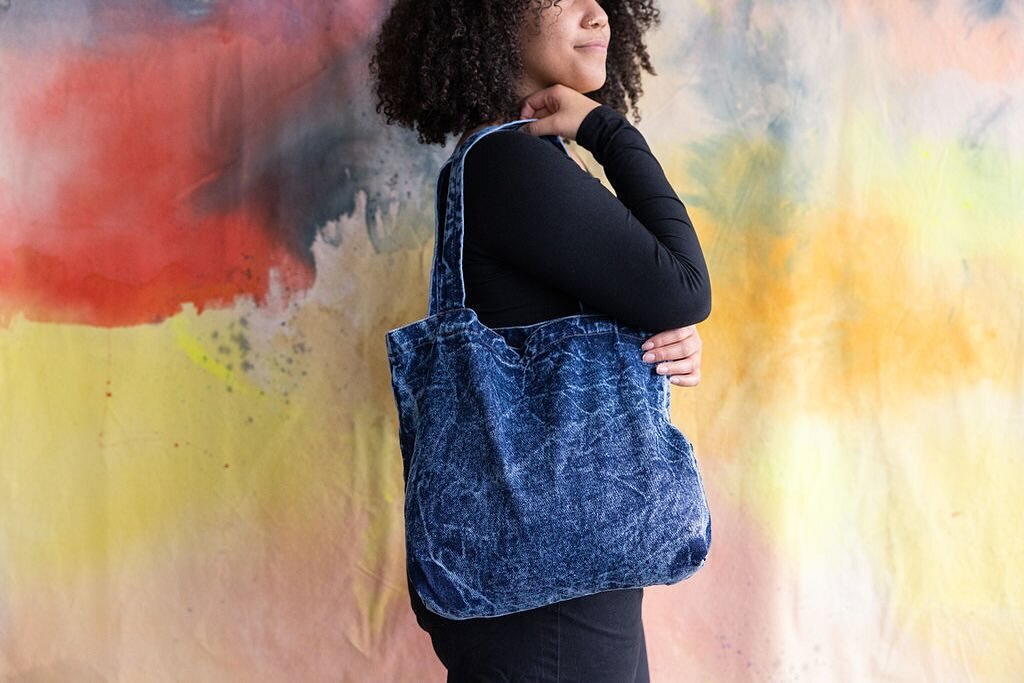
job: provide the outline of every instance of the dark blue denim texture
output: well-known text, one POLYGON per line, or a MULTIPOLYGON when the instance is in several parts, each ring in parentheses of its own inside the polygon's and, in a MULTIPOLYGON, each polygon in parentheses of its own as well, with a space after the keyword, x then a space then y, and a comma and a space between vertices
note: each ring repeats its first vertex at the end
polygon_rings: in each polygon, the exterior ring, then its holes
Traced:
POLYGON ((404 509, 408 574, 427 609, 449 619, 500 616, 606 590, 676 583, 691 576, 705 563, 711 541, 711 519, 701 475, 690 440, 671 422, 669 381, 642 359, 641 343, 659 330, 642 330, 598 313, 583 313, 521 326, 488 328, 466 304, 462 267, 464 158, 473 145, 487 134, 536 120, 529 118, 483 128, 466 139, 444 163, 452 163, 445 226, 439 225, 439 205, 435 200, 435 243, 427 317, 386 332, 387 351, 398 418, 405 487, 404 509))

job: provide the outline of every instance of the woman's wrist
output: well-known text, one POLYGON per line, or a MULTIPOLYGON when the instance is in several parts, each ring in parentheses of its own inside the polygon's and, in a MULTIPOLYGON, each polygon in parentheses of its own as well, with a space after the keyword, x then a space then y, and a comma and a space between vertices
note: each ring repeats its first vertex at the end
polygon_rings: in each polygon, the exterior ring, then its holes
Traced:
POLYGON ((599 163, 603 164, 604 148, 608 142, 623 125, 630 125, 621 112, 606 104, 602 104, 589 112, 580 123, 575 140, 578 144, 588 150, 599 163))

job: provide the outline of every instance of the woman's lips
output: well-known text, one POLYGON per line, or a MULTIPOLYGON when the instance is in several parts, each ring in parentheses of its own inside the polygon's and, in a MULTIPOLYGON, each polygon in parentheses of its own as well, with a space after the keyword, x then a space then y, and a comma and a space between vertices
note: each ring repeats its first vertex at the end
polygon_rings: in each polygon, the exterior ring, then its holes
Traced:
POLYGON ((607 51, 607 46, 603 44, 599 43, 593 43, 595 44, 590 44, 575 46, 575 49, 591 50, 600 51, 607 51))

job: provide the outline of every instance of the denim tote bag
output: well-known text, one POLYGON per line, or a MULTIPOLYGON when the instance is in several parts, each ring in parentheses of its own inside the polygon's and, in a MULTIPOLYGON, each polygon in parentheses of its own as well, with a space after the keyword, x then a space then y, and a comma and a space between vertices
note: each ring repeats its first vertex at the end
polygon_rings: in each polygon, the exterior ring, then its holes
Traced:
POLYGON ((466 307, 462 267, 464 160, 471 147, 485 135, 536 120, 529 118, 483 128, 466 139, 440 167, 452 163, 445 226, 439 225, 440 175, 435 200, 435 242, 427 317, 386 332, 386 345, 398 418, 405 490, 404 509, 408 577, 428 610, 450 619, 495 617, 601 591, 676 583, 691 576, 704 564, 711 544, 711 520, 702 479, 690 440, 670 422, 669 381, 641 358, 640 344, 655 332, 632 327, 600 313, 581 313, 528 325, 491 328, 482 324, 474 310, 466 307))

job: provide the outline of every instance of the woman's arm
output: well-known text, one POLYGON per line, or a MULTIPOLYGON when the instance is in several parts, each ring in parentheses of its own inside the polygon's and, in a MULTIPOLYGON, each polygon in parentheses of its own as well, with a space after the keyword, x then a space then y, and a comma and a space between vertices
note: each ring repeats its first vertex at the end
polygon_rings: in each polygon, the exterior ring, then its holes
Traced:
POLYGON ((477 214, 489 217, 479 225, 479 241, 489 253, 584 302, 589 308, 612 316, 625 323, 650 330, 664 330, 698 323, 710 316, 711 296, 708 272, 697 236, 685 209, 641 134, 616 110, 603 104, 589 113, 581 122, 576 140, 601 163, 617 197, 549 141, 515 130, 497 131, 480 139, 466 156, 466 204, 486 209, 477 214))

